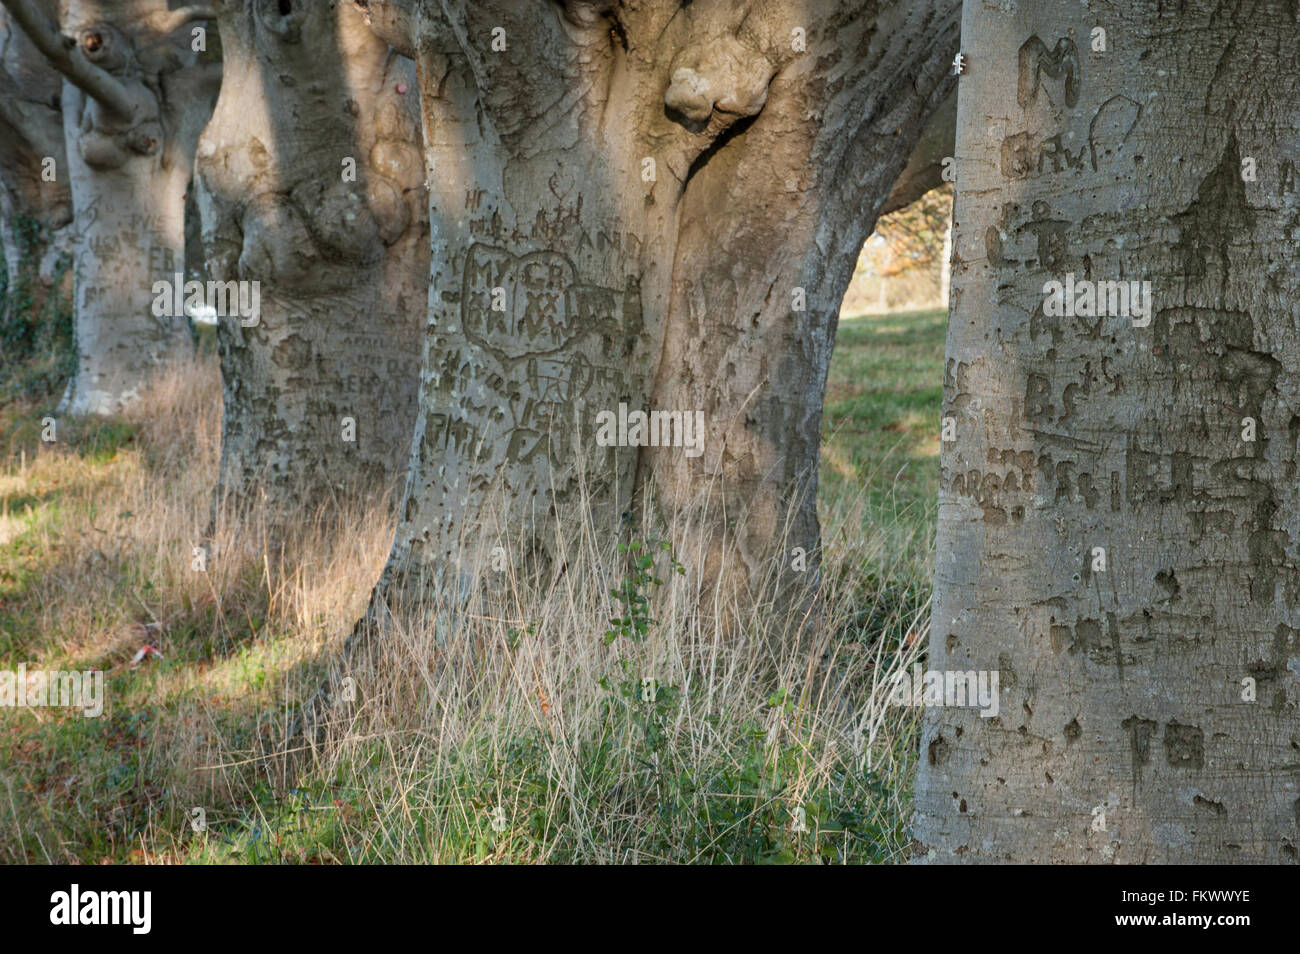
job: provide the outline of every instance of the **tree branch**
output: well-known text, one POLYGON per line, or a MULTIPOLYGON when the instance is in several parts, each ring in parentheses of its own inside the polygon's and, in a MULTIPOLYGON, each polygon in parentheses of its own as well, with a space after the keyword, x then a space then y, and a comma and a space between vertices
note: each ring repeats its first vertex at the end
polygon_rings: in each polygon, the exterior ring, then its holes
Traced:
POLYGON ((955 87, 952 92, 936 110, 922 134, 905 167, 880 211, 881 216, 891 213, 911 204, 927 193, 943 185, 943 160, 955 155, 956 101, 957 97, 955 87))
POLYGON ((124 87, 110 74, 91 63, 73 40, 63 35, 36 9, 30 0, 0 0, 41 53, 50 61, 51 65, 77 87, 128 122, 135 116, 136 106, 124 87))
POLYGON ((190 22, 197 20, 215 20, 219 15, 214 7, 203 5, 195 5, 179 8, 175 10, 157 12, 145 20, 149 28, 165 36, 171 33, 190 22))

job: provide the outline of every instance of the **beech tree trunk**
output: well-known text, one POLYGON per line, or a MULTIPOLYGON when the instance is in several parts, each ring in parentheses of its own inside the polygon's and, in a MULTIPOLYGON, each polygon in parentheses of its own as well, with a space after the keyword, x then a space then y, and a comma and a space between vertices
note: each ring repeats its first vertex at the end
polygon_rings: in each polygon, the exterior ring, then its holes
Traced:
POLYGON ((59 411, 76 414, 113 414, 138 397, 141 387, 155 369, 192 353, 192 341, 186 314, 155 314, 155 281, 172 281, 184 264, 184 202, 198 136, 209 115, 220 66, 194 52, 186 21, 169 13, 165 0, 63 0, 59 29, 74 40, 81 56, 107 75, 132 107, 128 115, 70 82, 63 84, 62 108, 76 230, 74 244, 76 279, 75 318, 78 364, 59 411))
POLYGON ((999 714, 948 706, 927 710, 916 793, 917 856, 938 862, 1295 863, 1300 842, 1297 780, 1300 575, 1297 463, 1300 458, 1300 270, 1296 268, 1300 205, 1295 165, 1300 149, 1300 81, 1293 67, 1300 31, 1296 5, 1276 0, 1224 8, 1208 0, 1169 5, 1045 0, 1004 8, 968 2, 962 30, 970 70, 960 79, 952 298, 943 414, 956 422, 956 440, 944 445, 929 668, 942 671, 999 671, 999 714), (1087 283, 1151 282, 1147 314, 1106 286, 1105 309, 1089 314, 1087 283), (1052 282, 1075 286, 1074 308, 1061 314, 1052 282))
POLYGON ((200 204, 208 269, 214 279, 259 283, 260 314, 253 324, 231 315, 218 318, 224 402, 219 498, 239 500, 261 491, 281 502, 310 498, 317 492, 374 492, 402 475, 414 426, 428 258, 428 219, 414 65, 372 34, 352 5, 261 0, 226 0, 220 7, 225 75, 217 105, 199 149, 200 204))
POLYGON ((0 234, 7 270, 7 293, 0 325, 6 338, 34 334, 55 276, 57 259, 70 253, 68 246, 72 210, 60 107, 61 80, 4 8, 0 8, 0 234))
POLYGON ((506 544, 512 561, 546 549, 558 516, 584 509, 599 533, 618 534, 624 513, 644 508, 708 586, 722 585, 727 606, 776 578, 778 589, 816 578, 816 467, 825 381, 839 303, 863 241, 944 88, 957 43, 955 2, 554 3, 448 2, 440 5, 371 0, 361 5, 378 33, 416 56, 432 182, 433 250, 422 392, 404 511, 377 602, 392 602, 413 583, 488 565, 482 549, 506 544), (601 446, 597 415, 618 414, 621 404, 630 410, 703 414, 703 447, 601 446), (808 574, 791 567, 794 547, 806 550, 808 574))

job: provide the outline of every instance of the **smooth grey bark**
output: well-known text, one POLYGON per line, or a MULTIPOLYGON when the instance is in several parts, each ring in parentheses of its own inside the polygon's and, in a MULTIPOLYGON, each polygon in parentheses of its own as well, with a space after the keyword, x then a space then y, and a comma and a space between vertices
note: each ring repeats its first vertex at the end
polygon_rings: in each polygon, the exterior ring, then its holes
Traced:
POLYGON ((1300 668, 1297 440, 1300 435, 1300 270, 1296 268, 1300 210, 1295 163, 1300 150, 1300 22, 1294 5, 1277 0, 1224 8, 1208 0, 1169 5, 1044 0, 1002 9, 968 2, 962 32, 971 70, 960 80, 957 205, 944 412, 956 422, 956 440, 944 446, 929 668, 941 671, 998 670, 1001 690, 996 718, 970 708, 934 707, 926 712, 915 801, 917 857, 936 862, 1295 863, 1299 836, 1297 673, 1300 668), (1075 281, 1150 281, 1150 316, 1109 313, 1071 317, 1051 315, 1045 284, 1075 281), (1108 33, 1105 52, 1092 49, 1092 29, 1108 33))
POLYGON ((60 407, 60 412, 112 414, 138 397, 145 380, 157 368, 190 353, 192 347, 186 317, 159 317, 152 314, 154 281, 171 279, 183 260, 183 203, 197 137, 209 111, 219 66, 201 61, 190 49, 189 37, 175 38, 175 30, 207 12, 198 7, 169 12, 163 0, 61 0, 57 28, 45 17, 49 10, 27 0, 4 0, 51 63, 65 75, 61 103, 74 222, 75 312, 78 364, 60 407))
MULTIPOLYGON (((43 57, 4 8, 0 6, 0 233, 8 277, 7 311, 20 307, 27 309, 33 322, 42 314, 50 288, 55 279, 57 261, 70 254, 68 246, 72 210, 60 109, 61 78, 47 66, 43 57)), ((0 319, 7 327, 20 320, 14 313, 0 319)))
POLYGON ((421 3, 372 0, 362 5, 377 33, 416 56, 431 189, 433 252, 420 409, 402 518, 372 612, 399 601, 415 581, 470 574, 504 531, 516 561, 547 548, 555 517, 585 511, 599 534, 618 535, 624 514, 644 508, 709 587, 721 587, 730 608, 769 583, 793 589, 815 578, 818 531, 815 502, 821 407, 838 306, 861 244, 936 104, 957 45, 955 2, 866 3, 421 3), (682 447, 598 447, 596 415, 632 409, 704 413, 704 453, 689 457, 682 447), (811 554, 808 575, 790 569, 794 546, 811 554))
POLYGON ((260 311, 255 324, 225 315, 217 321, 224 401, 219 499, 238 501, 260 493, 283 504, 337 491, 375 493, 401 476, 414 426, 428 257, 428 219, 414 65, 372 34, 350 4, 281 4, 274 0, 228 0, 219 5, 226 75, 212 120, 203 135, 197 167, 207 266, 215 280, 259 283, 260 311))

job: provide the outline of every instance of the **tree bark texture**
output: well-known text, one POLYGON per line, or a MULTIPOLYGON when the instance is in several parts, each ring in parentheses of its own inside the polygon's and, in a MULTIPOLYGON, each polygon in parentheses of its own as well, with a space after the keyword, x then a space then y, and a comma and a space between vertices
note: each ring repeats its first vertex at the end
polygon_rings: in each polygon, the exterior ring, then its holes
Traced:
POLYGON ((914 826, 920 857, 949 862, 1272 863, 1296 861, 1300 818, 1298 688, 1300 668, 1300 486, 1296 480, 1300 433, 1300 272, 1296 268, 1300 210, 1295 163, 1300 151, 1300 14, 1291 2, 1075 3, 1047 0, 1005 8, 967 2, 962 37, 970 68, 960 81, 957 146, 958 182, 944 415, 956 423, 956 440, 944 445, 929 667, 941 671, 999 671, 1001 690, 996 718, 967 707, 934 707, 926 712, 914 826), (1113 285, 1101 311, 1085 304, 1085 283, 1150 281, 1149 309, 1125 308, 1113 285), (1076 285, 1075 309, 1058 314, 1050 281, 1076 285))

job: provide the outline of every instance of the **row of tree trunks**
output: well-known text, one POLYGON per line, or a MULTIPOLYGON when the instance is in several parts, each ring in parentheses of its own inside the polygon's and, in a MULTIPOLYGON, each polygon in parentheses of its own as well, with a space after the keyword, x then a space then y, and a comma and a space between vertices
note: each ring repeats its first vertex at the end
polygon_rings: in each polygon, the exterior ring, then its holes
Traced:
POLYGON ((1042 0, 1013 6, 967 3, 962 32, 970 70, 960 80, 957 145, 958 185, 944 413, 955 421, 956 439, 944 446, 929 667, 939 671, 998 671, 1001 690, 997 716, 950 706, 927 709, 916 795, 918 854, 938 862, 1295 863, 1300 846, 1295 685, 1300 646, 1300 487, 1295 478, 1300 456, 1300 270, 1296 269, 1300 202, 1295 164, 1300 153, 1300 14, 1284 0, 1231 5, 1202 0, 1171 4, 1042 0), (1146 309, 1106 294, 1107 308, 1058 310, 1048 297, 1072 278, 1076 282, 1150 282, 1146 309))
MULTIPOLYGON (((956 2, 558 0, 554 2, 220 0, 227 77, 199 153, 204 243, 214 278, 260 284, 258 314, 219 317, 225 403, 220 498, 378 488, 410 461, 397 536, 369 618, 434 578, 465 582, 504 532, 517 559, 548 553, 553 522, 577 511, 610 537, 646 515, 645 533, 666 534, 724 607, 750 607, 760 591, 782 606, 817 574, 816 468, 822 404, 838 306, 859 249, 881 209, 900 205, 942 173, 957 30, 956 2), (668 446, 603 445, 598 414, 669 411, 703 427, 668 446)), ((1156 3, 1029 4, 966 3, 956 146, 958 189, 944 411, 955 427, 944 444, 930 669, 998 675, 996 707, 932 706, 925 719, 914 828, 919 857, 935 861, 1140 862, 1296 861, 1300 847, 1294 676, 1300 649, 1300 541, 1296 541, 1300 283, 1297 271, 1300 15, 1289 1, 1156 3), (1052 286, 1103 293, 1106 307, 1054 308, 1052 286)), ((160 0, 63 0, 60 27, 77 41, 61 103, 77 246, 79 370, 65 405, 74 412, 118 410, 155 364, 188 349, 183 319, 152 316, 153 282, 183 268, 183 196, 213 74, 174 33, 185 21, 160 0)), ((3 212, 59 227, 68 199, 32 179, 54 105, 5 45, 0 131, 19 131, 3 212)))
POLYGON ((219 499, 238 502, 263 493, 277 506, 338 492, 377 493, 403 471, 414 427, 429 250, 428 218, 414 66, 371 32, 351 3, 282 3, 277 0, 227 0, 219 6, 225 75, 215 111, 200 143, 197 169, 207 266, 213 279, 258 283, 261 311, 253 323, 230 315, 217 319, 224 401, 219 499))

